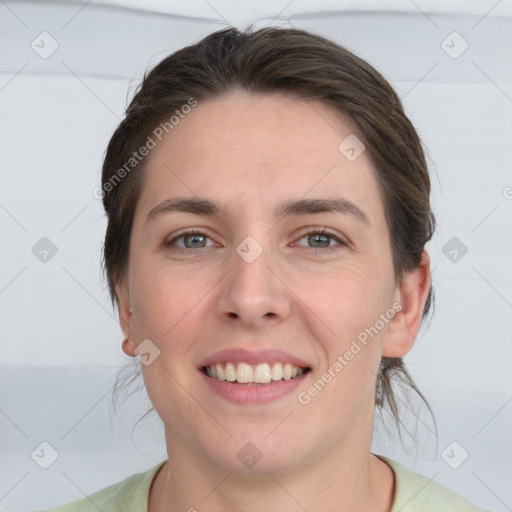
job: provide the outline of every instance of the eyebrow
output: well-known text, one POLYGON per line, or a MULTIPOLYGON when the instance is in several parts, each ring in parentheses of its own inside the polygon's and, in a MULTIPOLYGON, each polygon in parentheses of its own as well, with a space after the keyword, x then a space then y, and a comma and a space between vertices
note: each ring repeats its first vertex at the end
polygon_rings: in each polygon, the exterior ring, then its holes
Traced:
MULTIPOLYGON (((331 198, 313 198, 307 199, 289 200, 277 207, 274 212, 275 217, 307 215, 305 214, 329 213, 333 212, 352 215, 367 226, 371 224, 366 214, 354 203, 348 199, 337 197, 331 198)), ((205 216, 216 216, 221 215, 224 209, 220 203, 203 198, 191 197, 177 197, 167 199, 150 210, 146 218, 146 223, 160 214, 174 212, 182 212, 205 216)))

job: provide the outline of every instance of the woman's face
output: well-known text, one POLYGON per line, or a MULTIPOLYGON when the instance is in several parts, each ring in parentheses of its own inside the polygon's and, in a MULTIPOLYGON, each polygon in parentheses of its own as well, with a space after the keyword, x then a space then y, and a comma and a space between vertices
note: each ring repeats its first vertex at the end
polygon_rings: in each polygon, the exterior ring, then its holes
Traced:
POLYGON ((406 321, 400 305, 404 297, 395 282, 389 236, 383 204, 367 153, 358 146, 352 130, 328 105, 277 95, 255 96, 233 92, 210 101, 200 102, 149 153, 143 190, 136 209, 131 240, 127 286, 121 289, 121 323, 134 346, 124 349, 130 356, 139 342, 144 381, 152 403, 165 425, 169 453, 185 453, 231 471, 285 470, 342 453, 368 451, 373 420, 376 372, 382 355, 402 356, 410 349, 420 317, 406 321), (225 381, 207 375, 203 367, 219 362, 225 381), (156 208, 167 201, 189 199, 188 208, 156 208), (213 202, 220 208, 213 215, 209 206, 194 205, 195 201, 213 202), (276 378, 269 383, 246 384, 256 377, 263 381, 276 378), (290 362, 293 379, 280 378, 280 368, 289 378, 290 362), (336 209, 321 206, 329 199, 336 209))

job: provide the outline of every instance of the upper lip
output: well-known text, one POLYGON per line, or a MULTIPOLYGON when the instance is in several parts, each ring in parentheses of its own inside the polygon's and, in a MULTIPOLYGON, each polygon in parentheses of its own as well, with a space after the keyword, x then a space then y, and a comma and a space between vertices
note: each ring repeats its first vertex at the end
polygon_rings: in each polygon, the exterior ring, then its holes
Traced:
POLYGON ((257 350, 235 349, 225 349, 217 352, 209 356, 200 363, 199 368, 200 369, 206 366, 211 366, 223 362, 244 362, 249 364, 270 363, 274 363, 278 362, 285 363, 290 363, 296 366, 309 369, 311 365, 305 361, 293 355, 283 351, 275 349, 257 350))

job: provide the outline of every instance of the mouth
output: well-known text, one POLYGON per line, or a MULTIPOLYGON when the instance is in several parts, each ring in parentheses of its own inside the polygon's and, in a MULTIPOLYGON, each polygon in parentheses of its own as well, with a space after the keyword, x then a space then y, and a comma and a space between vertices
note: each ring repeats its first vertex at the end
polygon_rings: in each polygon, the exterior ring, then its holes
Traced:
POLYGON ((213 395, 238 405, 263 404, 285 399, 290 399, 299 386, 304 383, 313 369, 309 362, 290 353, 275 349, 250 350, 243 348, 233 348, 219 351, 203 360, 197 367, 198 372, 207 387, 208 393, 213 391, 213 395))
POLYGON ((265 362, 256 364, 251 364, 244 362, 235 362, 226 361, 202 367, 201 371, 208 377, 215 380, 248 386, 263 386, 282 381, 294 380, 311 371, 311 367, 302 367, 289 362, 285 363, 278 362, 270 363, 265 362))

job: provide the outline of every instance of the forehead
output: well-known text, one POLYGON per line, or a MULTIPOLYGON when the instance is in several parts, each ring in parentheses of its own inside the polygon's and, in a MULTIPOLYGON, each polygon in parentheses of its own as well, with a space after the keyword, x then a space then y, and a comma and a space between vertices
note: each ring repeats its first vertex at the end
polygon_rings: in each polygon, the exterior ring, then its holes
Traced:
POLYGON ((364 150, 356 160, 349 160, 339 147, 344 140, 355 135, 355 125, 331 106, 322 103, 279 94, 254 95, 238 92, 231 92, 216 98, 201 102, 158 142, 147 158, 145 184, 140 200, 146 212, 156 204, 171 196, 192 196, 209 197, 236 207, 270 206, 294 198, 304 197, 341 196, 346 197, 368 212, 370 219, 382 205, 369 155, 364 150))
POLYGON ((318 101, 301 99, 294 96, 279 94, 256 95, 237 91, 233 91, 212 99, 201 100, 195 108, 178 123, 151 155, 150 159, 170 146, 175 149, 184 146, 194 150, 193 155, 180 152, 175 157, 176 163, 182 162, 186 163, 203 158, 230 158, 270 161, 274 159, 317 161, 320 152, 324 153, 324 159, 341 157, 338 146, 345 137, 355 132, 355 126, 350 119, 330 106, 318 101))

